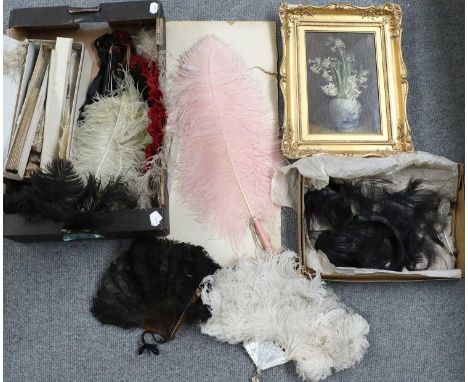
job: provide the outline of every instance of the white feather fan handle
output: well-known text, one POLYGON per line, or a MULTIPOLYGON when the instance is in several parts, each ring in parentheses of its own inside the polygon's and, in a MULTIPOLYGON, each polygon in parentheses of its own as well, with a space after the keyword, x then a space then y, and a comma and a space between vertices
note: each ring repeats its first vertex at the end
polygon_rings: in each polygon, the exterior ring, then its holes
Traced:
POLYGON ((248 74, 248 68, 226 43, 213 36, 207 36, 194 45, 188 52, 181 57, 172 84, 172 101, 173 109, 170 115, 180 140, 179 154, 176 173, 176 184, 188 205, 199 219, 212 224, 220 236, 229 238, 234 241, 241 239, 246 233, 252 221, 262 246, 271 253, 271 248, 259 221, 270 223, 276 206, 271 201, 270 190, 273 171, 281 162, 274 110, 268 107, 266 100, 248 74))

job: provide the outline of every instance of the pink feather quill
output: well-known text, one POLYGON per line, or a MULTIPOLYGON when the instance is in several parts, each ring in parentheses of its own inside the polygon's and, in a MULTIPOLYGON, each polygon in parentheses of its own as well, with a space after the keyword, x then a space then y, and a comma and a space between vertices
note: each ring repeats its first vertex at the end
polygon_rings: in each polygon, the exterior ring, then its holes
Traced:
POLYGON ((211 224, 221 237, 227 237, 234 242, 243 238, 251 222, 265 251, 273 252, 260 221, 270 225, 276 207, 271 200, 271 181, 274 169, 281 164, 281 158, 274 114, 249 74, 246 65, 227 44, 213 36, 207 36, 199 41, 179 59, 179 64, 173 82, 173 122, 180 141, 176 175, 178 187, 185 200, 198 219, 211 224))

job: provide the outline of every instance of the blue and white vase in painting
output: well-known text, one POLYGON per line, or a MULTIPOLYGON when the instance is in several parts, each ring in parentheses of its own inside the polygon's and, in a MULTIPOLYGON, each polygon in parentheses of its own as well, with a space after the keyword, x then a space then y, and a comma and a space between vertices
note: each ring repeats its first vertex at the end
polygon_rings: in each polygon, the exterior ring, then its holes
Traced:
POLYGON ((337 98, 333 98, 329 104, 329 110, 333 127, 336 130, 341 133, 351 132, 359 127, 361 110, 361 103, 357 99, 337 98))

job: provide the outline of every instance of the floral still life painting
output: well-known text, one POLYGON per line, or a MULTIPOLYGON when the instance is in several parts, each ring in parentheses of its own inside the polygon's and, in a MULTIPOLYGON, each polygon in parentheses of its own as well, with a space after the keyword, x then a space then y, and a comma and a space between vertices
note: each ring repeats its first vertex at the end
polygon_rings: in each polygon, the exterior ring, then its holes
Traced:
POLYGON ((394 4, 364 7, 341 3, 322 6, 283 3, 280 7, 281 32, 283 51, 280 69, 281 79, 280 83, 285 107, 281 147, 284 155, 291 160, 313 155, 335 154, 349 156, 387 156, 402 152, 410 152, 414 150, 412 143, 409 124, 406 113, 406 103, 408 95, 408 74, 401 52, 401 6, 394 4))
POLYGON ((309 123, 309 130, 311 134, 349 133, 380 134, 380 119, 374 34, 369 33, 326 32, 306 32, 306 52, 308 68, 307 76, 309 123))

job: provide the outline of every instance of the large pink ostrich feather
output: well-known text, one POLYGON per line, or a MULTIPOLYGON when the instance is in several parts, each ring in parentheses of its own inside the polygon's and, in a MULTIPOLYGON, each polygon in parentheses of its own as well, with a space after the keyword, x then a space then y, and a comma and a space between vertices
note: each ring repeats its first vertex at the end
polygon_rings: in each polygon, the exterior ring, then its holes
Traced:
POLYGON ((265 250, 268 245, 259 222, 270 224, 276 207, 271 200, 271 181, 274 169, 281 164, 277 126, 273 111, 249 74, 249 70, 239 56, 224 42, 212 35, 201 39, 179 59, 179 64, 172 82, 173 123, 180 142, 176 174, 177 188, 187 204, 199 220, 211 224, 220 236, 234 241, 239 240, 249 231, 249 225, 252 221, 265 250))

